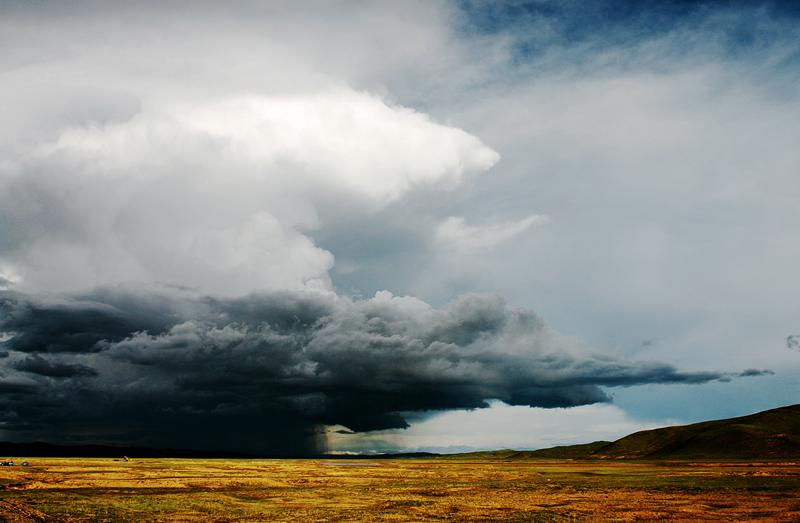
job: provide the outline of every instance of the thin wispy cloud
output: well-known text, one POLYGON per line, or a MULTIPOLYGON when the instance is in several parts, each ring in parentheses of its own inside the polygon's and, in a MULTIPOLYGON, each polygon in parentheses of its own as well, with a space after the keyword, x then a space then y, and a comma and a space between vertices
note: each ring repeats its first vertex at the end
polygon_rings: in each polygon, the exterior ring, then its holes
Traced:
POLYGON ((436 228, 435 240, 440 247, 450 250, 463 251, 471 251, 487 249, 510 240, 533 225, 546 223, 550 218, 539 215, 532 215, 517 221, 491 225, 473 226, 466 224, 464 218, 452 216, 448 218, 436 228))

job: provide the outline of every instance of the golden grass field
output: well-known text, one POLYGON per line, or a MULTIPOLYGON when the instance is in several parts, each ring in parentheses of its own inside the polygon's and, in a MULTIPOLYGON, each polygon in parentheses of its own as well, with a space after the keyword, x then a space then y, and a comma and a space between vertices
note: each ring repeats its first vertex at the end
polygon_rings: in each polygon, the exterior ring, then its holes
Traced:
POLYGON ((47 458, 30 459, 31 466, 0 467, 0 521, 31 522, 158 522, 363 521, 550 522, 573 521, 727 521, 800 522, 800 463, 769 464, 747 463, 680 463, 528 460, 524 461, 483 460, 465 457, 431 459, 333 460, 248 460, 136 459, 128 463, 109 459, 47 458))

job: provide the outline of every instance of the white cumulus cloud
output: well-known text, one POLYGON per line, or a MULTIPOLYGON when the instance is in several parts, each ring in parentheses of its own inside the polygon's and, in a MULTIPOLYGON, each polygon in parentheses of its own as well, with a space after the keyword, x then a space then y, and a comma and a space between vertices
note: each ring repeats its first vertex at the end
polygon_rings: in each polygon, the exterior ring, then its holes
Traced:
POLYGON ((310 281, 329 283, 327 272, 333 265, 332 254, 316 246, 306 232, 320 225, 315 202, 343 199, 371 212, 418 189, 445 190, 457 187, 463 180, 492 166, 499 156, 475 137, 455 127, 435 123, 425 114, 389 104, 369 93, 343 88, 294 97, 252 95, 191 105, 144 109, 128 120, 67 126, 53 141, 18 151, 15 165, 6 168, 0 180, 0 198, 4 203, 3 218, 19 241, 0 248, 0 262, 23 275, 23 282, 31 288, 71 288, 129 280, 164 281, 200 287, 215 292, 238 293, 261 288, 300 288, 310 281))

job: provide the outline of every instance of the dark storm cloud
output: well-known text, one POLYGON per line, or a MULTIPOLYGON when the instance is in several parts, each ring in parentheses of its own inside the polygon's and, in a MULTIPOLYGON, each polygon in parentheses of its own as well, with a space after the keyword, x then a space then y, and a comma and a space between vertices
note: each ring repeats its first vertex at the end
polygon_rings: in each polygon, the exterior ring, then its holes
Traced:
POLYGON ((774 371, 769 370, 747 369, 737 375, 741 377, 758 376, 769 375, 774 375, 774 371))
POLYGON ((14 394, 34 394, 37 390, 35 385, 27 383, 21 383, 8 380, 4 378, 0 380, 0 393, 5 395, 14 394))
POLYGON ((69 296, 34 296, 6 290, 0 296, 2 349, 10 354, 0 364, 4 394, 0 401, 7 433, 21 439, 96 441, 305 454, 322 449, 318 425, 343 425, 354 432, 407 427, 404 413, 433 410, 482 408, 495 398, 516 406, 565 407, 610 401, 603 388, 656 383, 699 383, 730 378, 715 372, 686 373, 664 363, 628 360, 591 349, 550 329, 541 317, 529 309, 511 308, 498 295, 466 295, 438 310, 417 299, 380 293, 373 299, 354 301, 329 294, 277 292, 234 298, 209 297, 178 287, 122 286, 69 296))
POLYGON ((92 295, 69 297, 51 296, 31 297, 11 292, 4 293, 0 307, 3 331, 14 336, 4 344, 8 349, 26 353, 93 352, 100 350, 96 345, 99 341, 119 340, 138 330, 161 332, 178 319, 172 310, 163 311, 163 302, 159 302, 158 298, 137 296, 133 291, 122 296, 101 290, 92 295))
POLYGON ((28 356, 23 360, 11 365, 14 369, 43 376, 58 378, 68 378, 80 376, 97 376, 97 371, 84 365, 53 362, 37 354, 37 355, 28 356))

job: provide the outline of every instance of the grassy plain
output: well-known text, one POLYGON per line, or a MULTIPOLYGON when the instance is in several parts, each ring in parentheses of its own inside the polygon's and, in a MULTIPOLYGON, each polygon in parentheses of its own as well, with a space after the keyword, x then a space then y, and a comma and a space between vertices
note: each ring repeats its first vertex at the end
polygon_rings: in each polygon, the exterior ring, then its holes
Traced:
POLYGON ((434 521, 479 522, 646 521, 651 520, 800 522, 800 463, 711 463, 580 460, 529 460, 517 461, 463 457, 459 458, 370 460, 233 460, 143 459, 126 462, 108 459, 46 458, 30 459, 31 466, 0 467, 0 521, 35 522, 235 522, 434 521))

